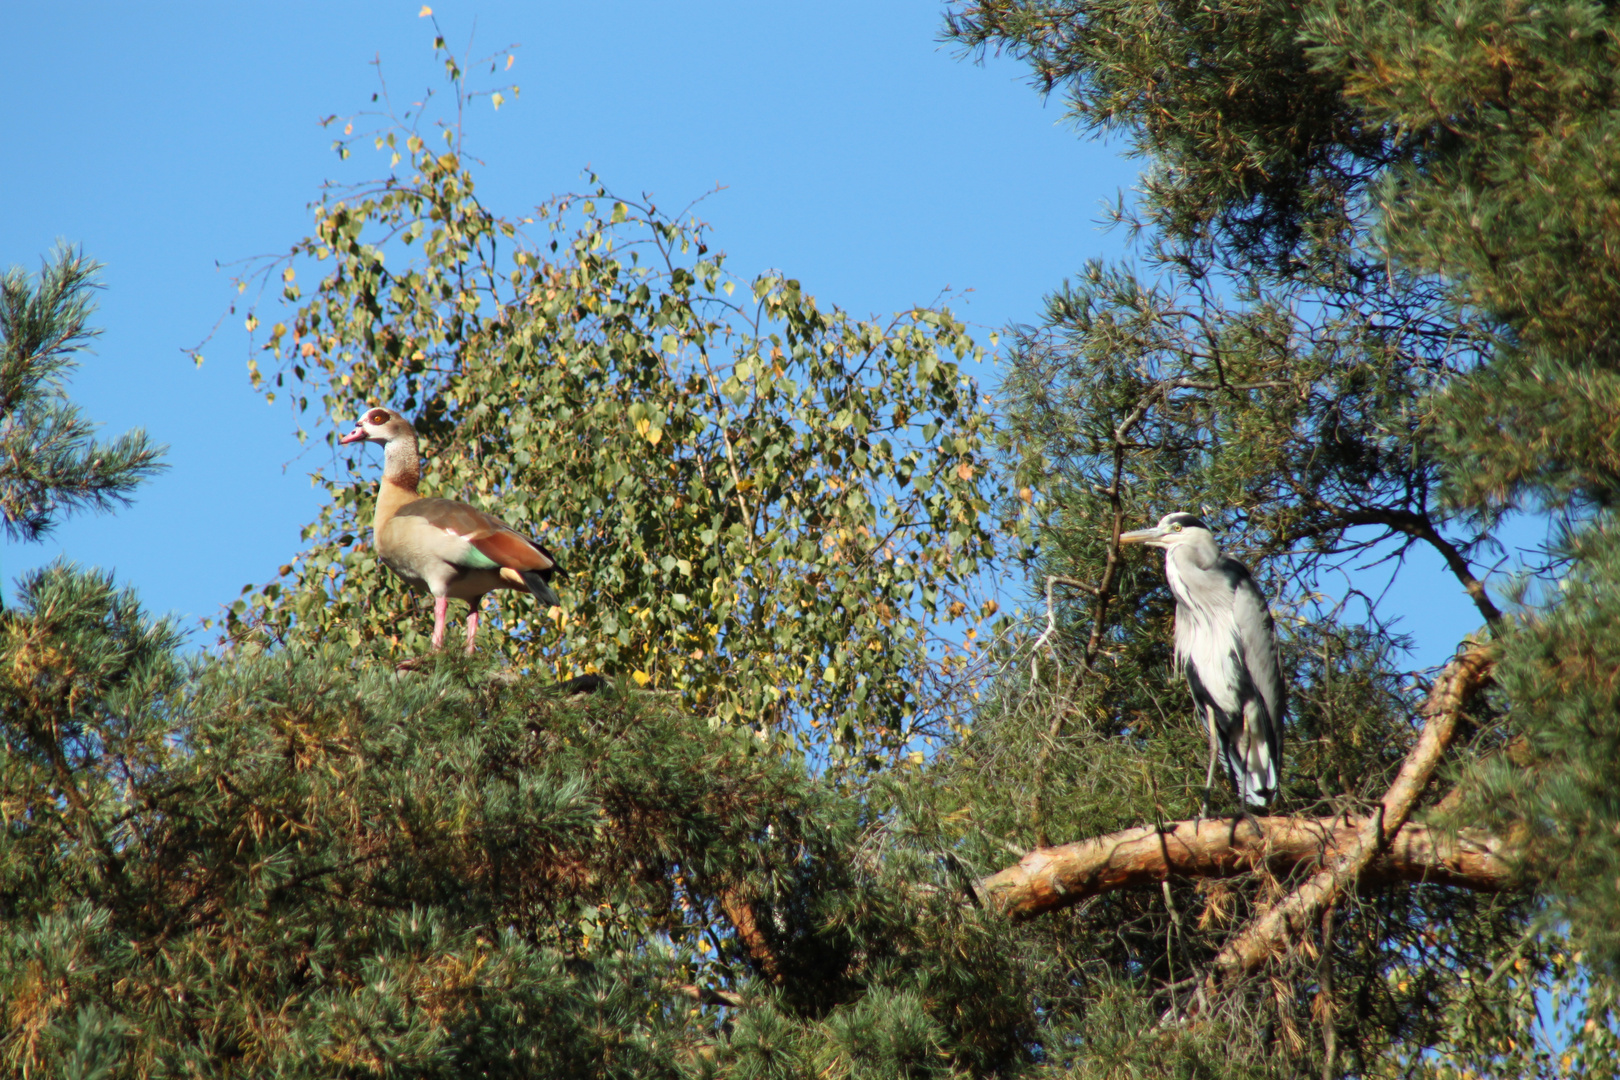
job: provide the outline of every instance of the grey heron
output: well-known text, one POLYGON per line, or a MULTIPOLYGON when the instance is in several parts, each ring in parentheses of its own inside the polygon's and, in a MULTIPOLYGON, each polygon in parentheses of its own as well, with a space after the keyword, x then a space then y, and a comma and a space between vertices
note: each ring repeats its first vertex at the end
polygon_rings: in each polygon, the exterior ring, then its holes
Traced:
POLYGON ((1217 759, 1221 761, 1237 795, 1246 807, 1263 808, 1276 796, 1280 782, 1286 694, 1273 621, 1266 601, 1246 567, 1222 552, 1209 527, 1194 514, 1170 513, 1154 527, 1121 534, 1121 543, 1141 543, 1166 550, 1166 578, 1176 601, 1174 651, 1176 664, 1187 680, 1197 709, 1211 739, 1205 810, 1217 759))

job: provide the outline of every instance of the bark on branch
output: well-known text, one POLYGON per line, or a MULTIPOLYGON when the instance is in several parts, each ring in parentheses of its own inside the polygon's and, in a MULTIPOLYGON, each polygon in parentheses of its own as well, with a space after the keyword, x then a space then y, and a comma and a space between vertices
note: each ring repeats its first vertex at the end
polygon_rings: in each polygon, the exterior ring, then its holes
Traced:
POLYGON ((679 984, 673 986, 674 991, 701 1004, 710 1005, 719 1005, 734 1008, 746 1008, 749 1003, 747 998, 731 992, 709 987, 701 987, 694 984, 679 984))
POLYGON ((745 890, 738 886, 728 886, 720 891, 719 898, 722 909, 749 953, 759 965, 768 980, 774 983, 781 982, 781 974, 775 950, 759 924, 752 901, 745 890))
MULTIPOLYGON (((1264 868, 1277 876, 1334 862, 1359 843, 1370 819, 1262 817, 1237 822, 1215 819, 1177 822, 1162 829, 1144 826, 1078 842, 1031 851, 1019 863, 981 881, 980 893, 1014 919, 1031 918, 1113 890, 1152 886, 1171 878, 1226 878, 1264 868)), ((1454 834, 1407 822, 1364 868, 1359 880, 1362 887, 1419 881, 1493 892, 1511 885, 1507 842, 1492 835, 1467 830, 1454 834)))

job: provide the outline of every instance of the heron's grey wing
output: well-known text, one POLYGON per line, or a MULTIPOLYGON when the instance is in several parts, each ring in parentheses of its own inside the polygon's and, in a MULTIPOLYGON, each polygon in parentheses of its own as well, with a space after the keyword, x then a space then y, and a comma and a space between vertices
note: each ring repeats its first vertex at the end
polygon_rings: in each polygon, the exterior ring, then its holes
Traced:
POLYGON ((1246 570, 1234 561, 1225 559, 1236 572, 1225 566, 1234 583, 1234 629, 1244 665, 1265 708, 1264 715, 1253 718, 1262 729, 1256 733, 1265 741, 1276 780, 1280 781, 1283 749, 1283 725, 1286 708, 1286 689, 1281 670, 1280 658, 1273 620, 1264 597, 1246 570))
POLYGON ((1274 723, 1280 724, 1286 708, 1286 689, 1281 673, 1280 658, 1273 620, 1266 601, 1246 570, 1236 586, 1234 601, 1234 632, 1238 638, 1247 667, 1274 723))

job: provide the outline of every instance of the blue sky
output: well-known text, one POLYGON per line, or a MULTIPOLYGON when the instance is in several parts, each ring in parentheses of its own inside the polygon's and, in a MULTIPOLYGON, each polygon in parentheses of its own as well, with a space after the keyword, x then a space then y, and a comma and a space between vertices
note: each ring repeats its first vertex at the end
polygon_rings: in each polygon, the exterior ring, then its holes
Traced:
MULTIPOLYGON (((226 320, 197 369, 184 352, 207 336, 233 296, 228 273, 215 265, 285 249, 306 231, 321 182, 376 176, 386 163, 361 150, 340 163, 318 118, 361 110, 377 86, 376 59, 400 99, 440 84, 431 53, 431 27, 412 3, 11 4, 0 19, 0 98, 8 102, 9 165, 0 174, 0 264, 33 267, 60 237, 107 264, 98 322, 105 331, 70 389, 108 435, 139 425, 170 446, 169 471, 142 489, 131 510, 72 519, 44 543, 0 548, 0 577, 9 596, 17 573, 60 556, 113 569, 154 609, 194 623, 288 561, 317 505, 308 474, 329 460, 324 445, 299 446, 294 416, 250 391, 240 316, 226 320)), ((780 268, 821 298, 860 314, 888 314, 956 289, 958 312, 987 330, 1038 317, 1043 296, 1090 258, 1124 255, 1124 237, 1098 229, 1101 206, 1135 183, 1136 166, 1102 144, 1081 140, 1010 59, 973 65, 936 41, 942 8, 934 0, 801 4, 600 0, 592 4, 476 2, 432 5, 451 45, 481 55, 520 44, 510 76, 523 93, 496 113, 482 100, 467 125, 485 202, 510 215, 581 184, 587 166, 618 192, 651 194, 671 208, 723 186, 701 209, 739 277, 780 268)), ((1402 579, 1412 598, 1405 628, 1425 642, 1416 661, 1438 663, 1479 618, 1437 561, 1419 553, 1402 579)))

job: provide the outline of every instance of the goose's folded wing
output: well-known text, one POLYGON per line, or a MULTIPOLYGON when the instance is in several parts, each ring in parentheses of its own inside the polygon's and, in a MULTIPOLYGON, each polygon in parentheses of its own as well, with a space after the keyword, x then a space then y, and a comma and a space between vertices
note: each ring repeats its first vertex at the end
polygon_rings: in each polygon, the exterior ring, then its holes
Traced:
POLYGON ((502 567, 517 571, 544 571, 557 569, 556 559, 546 549, 522 536, 496 517, 454 500, 431 498, 416 500, 400 510, 397 516, 419 518, 445 535, 447 542, 461 541, 471 548, 454 545, 467 553, 462 559, 452 560, 483 568, 502 567))

